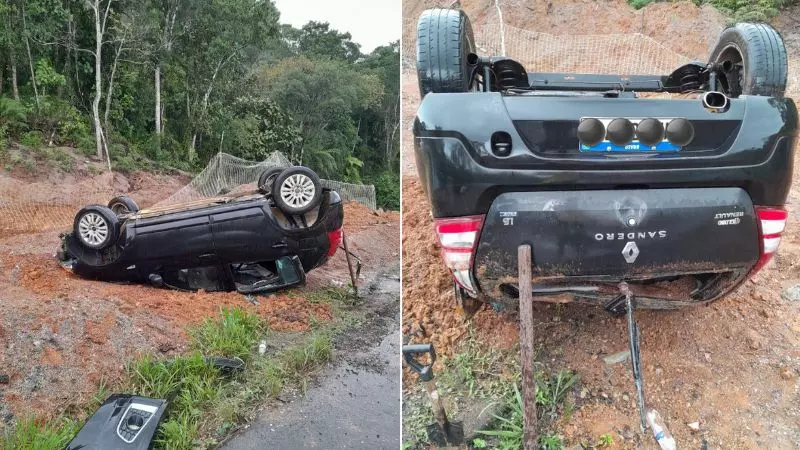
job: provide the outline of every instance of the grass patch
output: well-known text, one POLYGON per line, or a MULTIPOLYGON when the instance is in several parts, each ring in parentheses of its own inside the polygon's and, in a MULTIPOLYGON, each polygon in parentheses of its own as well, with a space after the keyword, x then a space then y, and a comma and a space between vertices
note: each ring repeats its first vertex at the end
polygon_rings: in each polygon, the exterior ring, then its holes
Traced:
MULTIPOLYGON (((127 379, 111 389, 102 382, 95 397, 84 406, 89 415, 113 392, 126 392, 144 396, 168 399, 169 406, 155 439, 155 448, 172 449, 177 450, 213 446, 252 414, 254 407, 266 399, 278 396, 283 389, 292 386, 304 390, 309 377, 318 371, 332 357, 334 324, 327 324, 306 335, 298 342, 272 355, 258 355, 255 349, 259 340, 269 339, 270 333, 266 321, 243 308, 221 308, 219 317, 209 319, 189 330, 191 351, 187 354, 170 359, 159 358, 152 355, 144 355, 126 365, 127 379), (245 361, 245 369, 239 373, 225 374, 206 361, 205 356, 238 357, 245 361)), ((76 421, 61 418, 45 423, 38 423, 31 419, 21 419, 14 428, 9 427, 3 439, 3 450, 20 448, 61 449, 71 440, 82 424, 76 421)))
POLYGON ((34 418, 29 416, 18 420, 15 425, 12 432, 6 431, 2 441, 3 446, 3 450, 31 449, 44 450, 60 450, 65 447, 80 428, 80 423, 66 419, 60 419, 45 423, 37 422, 34 418))
POLYGON ((267 323, 257 316, 239 308, 223 308, 218 319, 207 318, 200 326, 189 330, 194 348, 206 355, 233 357, 247 359, 258 339, 265 335, 268 329, 267 323))
MULTIPOLYGON (((562 437, 555 432, 553 426, 562 414, 566 416, 571 415, 572 405, 565 402, 566 393, 573 387, 578 380, 578 375, 567 370, 562 370, 549 378, 540 370, 536 371, 536 401, 539 432, 539 447, 545 450, 564 449, 565 445, 562 437)), ((492 429, 478 431, 479 434, 497 439, 497 449, 515 449, 522 448, 523 430, 523 401, 518 387, 514 384, 512 394, 503 399, 504 407, 504 413, 494 416, 495 421, 492 429)))
MULTIPOLYGON (((475 408, 474 399, 486 399, 490 406, 486 408, 495 411, 491 425, 484 430, 479 430, 471 443, 474 448, 522 449, 522 401, 519 389, 520 378, 519 349, 517 345, 508 350, 501 350, 483 345, 471 334, 465 341, 459 352, 449 358, 443 358, 444 368, 436 374, 437 386, 440 393, 452 403, 448 412, 452 417, 462 417, 464 405, 475 408)), ((537 363, 536 372, 537 392, 536 399, 540 441, 540 448, 549 450, 565 448, 564 439, 557 433, 556 424, 560 419, 571 417, 573 405, 568 399, 568 393, 575 389, 579 378, 572 371, 562 370, 550 375, 546 367, 537 363)), ((416 407, 405 406, 404 427, 408 436, 414 438, 417 444, 427 444, 426 425, 435 421, 427 401, 423 401, 416 407)), ((426 448, 422 445, 414 448, 426 448)))
POLYGON ((335 304, 337 303, 349 306, 355 305, 358 300, 350 289, 342 287, 327 287, 309 292, 304 295, 307 301, 315 304, 322 303, 335 304))

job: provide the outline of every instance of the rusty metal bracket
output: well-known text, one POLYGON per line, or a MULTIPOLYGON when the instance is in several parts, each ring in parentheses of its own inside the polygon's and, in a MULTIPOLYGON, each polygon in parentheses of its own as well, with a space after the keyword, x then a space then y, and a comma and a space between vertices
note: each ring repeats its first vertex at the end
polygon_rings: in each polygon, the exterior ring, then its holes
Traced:
POLYGON ((631 360, 631 368, 637 394, 637 399, 640 416, 640 421, 641 431, 644 432, 647 428, 644 389, 644 382, 641 370, 640 345, 639 327, 634 318, 635 299, 627 283, 623 281, 619 285, 620 293, 624 296, 626 308, 628 329, 628 337, 631 360))

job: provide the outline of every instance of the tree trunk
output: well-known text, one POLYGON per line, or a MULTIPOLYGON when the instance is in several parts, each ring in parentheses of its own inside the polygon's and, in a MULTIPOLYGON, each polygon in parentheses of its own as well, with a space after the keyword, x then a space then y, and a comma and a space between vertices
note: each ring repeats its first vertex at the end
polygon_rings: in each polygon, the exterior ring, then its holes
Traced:
POLYGON ((4 81, 5 83, 4 74, 4 67, 2 66, 0 66, 0 96, 2 96, 4 89, 4 81))
POLYGON ((155 94, 155 132, 157 136, 161 134, 161 75, 160 73, 161 69, 160 61, 155 68, 154 84, 155 94))
POLYGON ((12 88, 13 98, 17 101, 21 100, 20 99, 18 85, 16 59, 12 52, 11 61, 12 88))
POLYGON ((197 132, 194 132, 192 138, 191 145, 189 149, 189 161, 193 163, 195 156, 196 158, 196 146, 197 132))
POLYGON ((101 62, 103 34, 100 21, 100 9, 99 0, 95 0, 94 8, 95 20, 95 51, 94 55, 95 59, 95 89, 94 98, 92 104, 92 110, 96 142, 96 150, 97 156, 101 158, 104 156, 103 139, 103 133, 99 111, 99 106, 102 94, 102 71, 101 62))
POLYGON ((23 31, 25 35, 25 42, 27 54, 28 57, 31 76, 31 82, 34 90, 36 107, 38 112, 40 108, 38 91, 35 74, 34 64, 32 58, 28 34, 27 36, 26 14, 25 16, 24 2, 23 5, 22 11, 23 27, 23 31))
POLYGON ((119 58, 124 46, 124 39, 120 41, 119 46, 116 51, 108 84, 108 88, 106 96, 106 100, 104 114, 104 119, 103 123, 106 130, 108 129, 108 117, 109 117, 113 91, 113 85, 119 58))
MULTIPOLYGON (((233 52, 227 57, 221 60, 216 67, 208 86, 203 96, 203 100, 200 115, 200 120, 204 119, 206 114, 209 100, 212 93, 215 81, 222 66, 237 52, 233 52)), ((193 162, 196 157, 196 145, 197 131, 194 131, 191 145, 189 149, 188 157, 190 162, 193 162)))

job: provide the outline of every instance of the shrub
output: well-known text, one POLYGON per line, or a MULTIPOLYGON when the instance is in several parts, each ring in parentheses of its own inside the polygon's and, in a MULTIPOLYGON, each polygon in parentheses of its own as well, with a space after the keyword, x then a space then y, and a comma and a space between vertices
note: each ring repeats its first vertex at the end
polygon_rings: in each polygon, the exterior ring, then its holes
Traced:
POLYGON ((8 125, 4 124, 0 124, 0 156, 5 156, 6 152, 7 141, 8 133, 8 125))
POLYGON ((0 125, 6 125, 10 127, 22 127, 25 125, 25 121, 27 117, 27 108, 20 102, 10 98, 0 97, 0 125))
POLYGON ((784 7, 796 2, 796 0, 757 0, 753 1, 749 0, 703 0, 721 10, 735 22, 765 22, 779 13, 778 8, 784 7))
POLYGON ((400 210, 400 182, 399 175, 388 171, 384 171, 378 175, 378 177, 371 181, 374 184, 376 192, 376 202, 377 206, 385 209, 396 210, 400 210))
POLYGON ((82 114, 75 108, 70 106, 65 112, 64 116, 59 124, 59 136, 62 143, 67 141, 74 144, 79 142, 81 139, 92 138, 91 133, 91 128, 87 117, 82 114))
POLYGON ((138 169, 139 165, 136 160, 132 155, 125 155, 121 152, 115 153, 111 150, 111 156, 112 166, 114 170, 125 173, 130 173, 138 169))
POLYGON ((37 131, 30 131, 23 134, 20 138, 20 143, 25 146, 30 147, 34 149, 38 149, 42 146, 43 142, 43 136, 41 132, 37 131))
POLYGON ((96 144, 95 137, 87 135, 79 138, 76 142, 76 148, 78 152, 82 155, 87 156, 92 156, 96 154, 96 144))
POLYGON ((640 9, 646 6, 654 1, 655 0, 628 0, 628 2, 632 7, 636 9, 640 9))

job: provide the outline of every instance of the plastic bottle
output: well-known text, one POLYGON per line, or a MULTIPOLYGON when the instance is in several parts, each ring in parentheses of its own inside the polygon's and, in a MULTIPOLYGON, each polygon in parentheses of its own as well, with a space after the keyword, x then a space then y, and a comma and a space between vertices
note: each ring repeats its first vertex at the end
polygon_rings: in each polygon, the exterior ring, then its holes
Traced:
POLYGON ((662 418, 658 412, 654 409, 648 411, 646 415, 648 422, 659 445, 662 450, 677 450, 676 442, 666 426, 662 418))

